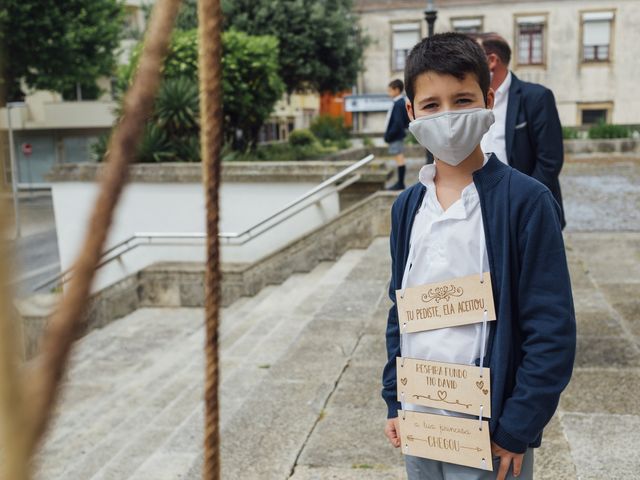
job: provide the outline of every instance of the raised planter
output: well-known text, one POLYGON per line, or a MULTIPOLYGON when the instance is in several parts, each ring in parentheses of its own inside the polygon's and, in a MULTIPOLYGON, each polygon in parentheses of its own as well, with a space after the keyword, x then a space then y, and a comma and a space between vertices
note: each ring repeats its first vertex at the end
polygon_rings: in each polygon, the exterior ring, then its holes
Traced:
MULTIPOLYGON (((130 237, 136 232, 177 233, 205 231, 205 210, 200 164, 160 164, 132 164, 128 184, 125 188, 107 242, 107 248, 130 237)), ((303 162, 235 162, 223 163, 220 196, 220 232, 241 232, 353 163, 349 161, 336 162, 307 161, 303 162)), ((382 188, 390 173, 383 161, 377 161, 356 172, 361 175, 361 180, 338 194, 331 194, 260 236, 242 245, 223 244, 221 248, 222 261, 227 263, 252 262, 277 250, 295 238, 306 233, 334 218, 343 210, 364 197, 382 188)), ((87 163, 62 165, 55 168, 48 178, 51 184, 61 266, 62 270, 68 269, 74 261, 83 239, 89 215, 97 193, 96 179, 100 176, 104 164, 87 163)), ((100 290, 156 262, 205 261, 204 242, 187 241, 180 245, 166 243, 139 247, 99 270, 93 290, 100 290)))
POLYGON ((613 153, 615 154, 634 153, 640 153, 640 140, 629 138, 625 139, 586 139, 564 140, 565 153, 569 155, 613 153))

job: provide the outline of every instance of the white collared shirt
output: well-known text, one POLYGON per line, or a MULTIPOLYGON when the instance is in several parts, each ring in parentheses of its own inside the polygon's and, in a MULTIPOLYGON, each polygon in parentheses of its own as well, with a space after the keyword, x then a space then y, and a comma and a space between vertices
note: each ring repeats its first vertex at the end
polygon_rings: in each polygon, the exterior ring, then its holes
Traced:
POLYGON ((483 138, 481 142, 481 147, 483 152, 491 152, 495 153, 499 160, 508 165, 508 160, 506 150, 505 130, 506 126, 506 119, 510 84, 511 86, 512 76, 510 70, 505 79, 495 93, 495 100, 493 110, 495 121, 483 138))
MULTIPOLYGON (((489 271, 488 258, 486 252, 482 216, 478 192, 473 182, 464 188, 459 199, 444 212, 437 198, 434 180, 436 164, 422 166, 418 179, 427 189, 412 226, 408 259, 402 282, 402 288, 417 286, 480 273, 480 259, 482 254, 482 270, 489 271)), ((403 357, 471 365, 480 357, 482 323, 404 334, 401 339, 401 353, 403 357)), ((452 412, 402 402, 404 409, 442 414, 463 416, 452 412)), ((485 155, 485 166, 490 155, 485 155)))

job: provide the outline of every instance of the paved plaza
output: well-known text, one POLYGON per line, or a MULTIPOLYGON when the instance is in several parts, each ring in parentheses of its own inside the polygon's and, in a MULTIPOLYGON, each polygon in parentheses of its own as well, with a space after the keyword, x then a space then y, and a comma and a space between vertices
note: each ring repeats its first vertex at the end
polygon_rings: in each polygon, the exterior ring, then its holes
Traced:
MULTIPOLYGON (((294 275, 282 284, 267 287, 254 297, 241 299, 222 311, 221 340, 221 421, 223 478, 231 480, 405 479, 400 452, 389 446, 383 435, 386 408, 379 394, 381 370, 386 358, 384 334, 389 303, 386 293, 389 271, 388 239, 379 237, 366 250, 348 250, 338 261, 322 263, 309 273, 294 275)), ((640 478, 640 457, 636 453, 640 434, 640 255, 640 161, 568 163, 561 177, 568 223, 565 235, 578 324, 578 350, 573 378, 561 400, 559 410, 546 429, 542 446, 536 453, 535 479, 591 480, 640 478)), ((89 334, 78 343, 58 416, 37 462, 39 479, 148 480, 200 479, 202 434, 203 318, 202 309, 146 307, 89 334)), ((415 176, 420 160, 412 161, 409 174, 415 176)))

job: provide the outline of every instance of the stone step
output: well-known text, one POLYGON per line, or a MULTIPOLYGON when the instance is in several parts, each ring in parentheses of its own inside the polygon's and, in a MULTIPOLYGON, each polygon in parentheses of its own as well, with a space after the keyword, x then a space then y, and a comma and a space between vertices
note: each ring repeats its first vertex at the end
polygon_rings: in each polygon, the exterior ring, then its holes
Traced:
MULTIPOLYGON (((315 312, 311 321, 305 326, 296 340, 271 368, 261 383, 257 385, 222 429, 222 471, 224 479, 268 480, 288 478, 307 439, 322 415, 322 411, 347 365, 366 327, 376 321, 377 306, 385 298, 388 275, 388 245, 386 239, 376 239, 364 253, 356 265, 350 269, 344 280, 332 288, 330 294, 315 312)), ((378 327, 384 332, 384 323, 378 327)))
MULTIPOLYGON (((126 318, 120 321, 145 323, 146 318, 162 319, 172 325, 180 325, 185 330, 184 334, 177 333, 161 342, 155 342, 146 351, 130 349, 131 345, 144 340, 140 336, 122 341, 123 357, 111 356, 100 361, 94 360, 93 375, 79 376, 70 375, 63 397, 59 417, 54 421, 52 431, 44 446, 40 460, 40 471, 47 474, 41 478, 92 478, 89 474, 101 466, 96 459, 96 454, 106 462, 105 455, 114 454, 122 445, 122 439, 112 442, 113 435, 123 430, 129 435, 136 432, 141 426, 138 422, 149 422, 192 383, 201 386, 203 377, 202 348, 204 337, 202 326, 202 311, 197 309, 144 309, 133 313, 131 318, 126 318), (122 361, 129 352, 128 361, 122 361)), ((147 333, 147 337, 157 336, 157 332, 150 328, 147 333)))
MULTIPOLYGON (((294 274, 282 284, 280 288, 261 303, 247 316, 251 320, 241 331, 242 339, 233 343, 232 348, 235 358, 244 358, 256 349, 256 342, 262 342, 276 325, 280 319, 289 315, 306 316, 314 312, 312 307, 315 303, 307 304, 307 298, 314 296, 324 286, 341 282, 345 275, 359 260, 363 251, 353 250, 345 253, 335 264, 328 262, 321 263, 311 273, 304 275, 294 274), (306 308, 301 311, 297 311, 297 307, 306 303, 306 308)), ((229 342, 222 338, 221 347, 224 352, 229 347, 229 342)))
MULTIPOLYGON (((202 433, 202 396, 204 364, 202 347, 204 342, 203 313, 202 309, 144 308, 103 328, 92 331, 75 346, 62 402, 50 433, 36 462, 37 479, 58 479, 197 478, 176 475, 189 469, 185 465, 198 471, 202 433)), ((275 364, 292 348, 318 309, 345 280, 352 270, 362 262, 365 251, 354 250, 345 253, 336 263, 324 262, 307 274, 296 274, 279 286, 269 286, 254 297, 243 300, 221 311, 221 375, 221 424, 226 424, 241 405, 262 382, 271 369, 258 367, 275 364), (245 358, 243 370, 233 364, 245 358)))
MULTIPOLYGON (((315 297, 317 304, 309 309, 315 312, 311 322, 317 322, 325 316, 318 309, 324 307, 334 311, 332 299, 344 291, 351 302, 355 292, 346 284, 363 285, 367 291, 355 302, 368 307, 358 309, 358 320, 352 314, 342 315, 348 328, 334 346, 321 344, 318 337, 331 338, 332 332, 321 324, 314 328, 309 325, 295 338, 287 351, 267 372, 261 382, 254 386, 244 400, 231 395, 231 389, 221 388, 220 393, 223 413, 225 403, 233 402, 236 411, 231 417, 222 413, 221 423, 223 445, 222 466, 224 479, 254 479, 287 478, 292 467, 291 458, 303 446, 307 429, 311 430, 324 401, 323 396, 333 388, 337 377, 344 368, 344 356, 349 348, 353 349, 357 343, 359 325, 374 318, 377 304, 385 295, 386 272, 377 280, 377 288, 370 288, 372 284, 371 270, 377 268, 381 250, 379 246, 366 252, 361 251, 349 259, 355 263, 348 266, 339 262, 334 265, 334 275, 325 275, 319 290, 325 293, 323 298, 315 297), (322 366, 329 365, 324 371, 316 365, 307 365, 314 373, 304 372, 305 360, 304 355, 311 353, 314 360, 320 356, 322 366), (286 407, 288 401, 297 400, 296 408, 313 415, 301 419, 286 407), (238 446, 247 444, 235 454, 243 458, 239 464, 238 458, 228 454, 224 444, 231 442, 238 446), (237 430, 234 425, 246 421, 253 423, 249 429, 237 430), (276 408, 279 398, 285 405, 281 412, 276 408), (274 449, 275 434, 281 441, 274 449), (327 371, 334 371, 334 379, 327 375, 327 371), (290 365, 292 369, 283 377, 283 373, 290 365), (297 433, 291 441, 289 432, 297 433), (264 445, 259 441, 266 438, 264 445)), ((201 445, 194 446, 194 441, 203 437, 203 416, 201 407, 175 431, 161 448, 148 458, 130 479, 162 478, 170 479, 181 478, 196 479, 201 477, 201 445), (191 468, 183 469, 184 462, 193 457, 191 468), (174 471, 174 462, 180 467, 174 471)), ((339 305, 345 310, 350 307, 339 305)), ((305 302, 298 309, 309 304, 305 302)))

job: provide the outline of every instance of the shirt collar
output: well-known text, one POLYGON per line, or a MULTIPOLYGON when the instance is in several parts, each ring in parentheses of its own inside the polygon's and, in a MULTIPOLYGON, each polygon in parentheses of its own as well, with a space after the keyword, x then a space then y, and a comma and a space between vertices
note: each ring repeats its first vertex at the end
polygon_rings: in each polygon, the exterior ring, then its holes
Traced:
POLYGON ((393 100, 394 102, 398 100, 403 98, 405 96, 402 94, 400 94, 393 98, 393 100))
POLYGON ((496 96, 497 96, 501 97, 509 93, 508 92, 511 84, 512 79, 512 75, 510 71, 508 71, 508 73, 501 85, 500 85, 496 91, 496 96))
MULTIPOLYGON (((463 219, 467 217, 472 209, 478 201, 478 193, 474 182, 473 181, 464 188, 461 194, 461 208, 456 208, 458 203, 456 201, 445 213, 452 218, 463 219)), ((434 180, 436 172, 436 163, 424 165, 419 172, 419 182, 426 187, 426 194, 423 203, 423 207, 429 203, 442 214, 442 208, 437 198, 434 180)), ((489 152, 484 154, 483 168, 486 166, 491 155, 489 152)))

